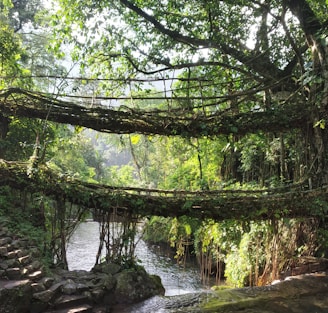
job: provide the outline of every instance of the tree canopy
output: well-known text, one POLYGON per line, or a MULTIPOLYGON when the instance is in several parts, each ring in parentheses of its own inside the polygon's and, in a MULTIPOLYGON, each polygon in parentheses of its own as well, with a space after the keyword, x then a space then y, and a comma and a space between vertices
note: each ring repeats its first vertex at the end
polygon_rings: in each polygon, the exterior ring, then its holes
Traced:
MULTIPOLYGON (((85 127, 107 133, 176 136, 187 138, 197 155, 200 186, 209 185, 203 172, 205 151, 211 144, 205 140, 225 142, 225 150, 211 152, 222 154, 217 174, 221 181, 256 182, 260 187, 275 176, 281 184, 307 182, 306 188, 320 188, 326 184, 328 179, 326 118, 328 101, 327 1, 208 1, 167 1, 160 3, 151 0, 139 1, 80 1, 60 0, 49 10, 51 15, 46 18, 43 27, 53 31, 53 37, 47 47, 58 56, 63 56, 63 51, 70 50, 72 61, 80 64, 80 72, 71 76, 60 73, 53 74, 23 70, 23 53, 18 46, 5 45, 9 53, 1 55, 6 65, 14 64, 10 70, 3 66, 0 98, 1 136, 5 141, 13 117, 37 118, 42 120, 85 127), (49 83, 44 85, 33 83, 45 78, 49 83), (276 152, 269 155, 270 149, 276 152), (15 52, 17 57, 11 60, 15 52)), ((9 17, 14 17, 12 38, 16 38, 23 24, 35 17, 34 13, 29 16, 11 13, 15 6, 2 10, 8 19, 4 27, 10 28, 9 17)), ((36 131, 38 139, 40 131, 36 131)))
POLYGON ((154 230, 176 247, 178 261, 182 259, 192 241, 204 275, 212 275, 214 263, 219 278, 224 261, 226 277, 240 286, 246 284, 262 284, 277 278, 281 271, 288 271, 299 256, 325 256, 328 244, 327 225, 328 147, 327 124, 328 96, 328 0, 257 0, 251 1, 177 0, 91 0, 17 1, 3 0, 0 7, 0 219, 12 216, 16 220, 29 221, 46 232, 43 250, 50 254, 53 261, 67 268, 66 250, 67 240, 77 224, 92 210, 100 224, 100 243, 96 263, 100 261, 101 248, 106 247, 106 261, 128 262, 132 259, 135 246, 136 222, 139 218, 151 216, 149 233, 155 238, 154 230), (111 223, 115 217, 121 223, 111 223))

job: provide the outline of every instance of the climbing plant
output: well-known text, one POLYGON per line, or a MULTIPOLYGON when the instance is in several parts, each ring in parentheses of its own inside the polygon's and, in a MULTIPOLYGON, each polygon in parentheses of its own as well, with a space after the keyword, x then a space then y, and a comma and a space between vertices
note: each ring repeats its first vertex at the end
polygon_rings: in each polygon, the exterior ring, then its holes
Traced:
MULTIPOLYGON (((40 192, 60 204, 54 214, 63 224, 69 204, 104 211, 103 232, 108 237, 116 231, 108 229, 112 210, 124 209, 127 219, 142 215, 160 215, 173 217, 170 230, 172 242, 178 247, 179 257, 183 256, 185 246, 178 244, 190 239, 193 230, 183 216, 214 219, 200 228, 197 248, 206 274, 212 271, 211 261, 220 263, 223 258, 227 264, 227 275, 239 284, 257 282, 269 272, 274 276, 281 270, 282 248, 287 232, 286 220, 301 217, 315 220, 314 225, 325 226, 326 186, 328 180, 326 123, 328 98, 327 43, 327 2, 322 0, 246 2, 242 1, 168 1, 161 3, 151 0, 83 1, 59 0, 43 20, 52 39, 38 42, 20 32, 27 23, 34 22, 38 1, 13 3, 6 1, 1 4, 0 125, 0 157, 28 161, 24 163, 0 161, 1 183, 33 193, 40 192), (122 134, 131 154, 132 163, 108 169, 107 176, 100 169, 101 157, 93 154, 88 144, 79 136, 66 138, 48 121, 76 126, 77 132, 81 126, 102 132, 122 134), (223 248, 224 226, 215 224, 220 220, 237 219, 249 223, 247 231, 237 221, 233 227, 241 237, 228 248, 223 248), (80 71, 67 71, 56 65, 55 57, 63 57, 65 44, 72 48, 66 60, 80 63, 80 71), (250 257, 256 245, 269 257, 265 260, 250 257), (116 188, 127 183, 147 188, 116 188), (233 259, 238 259, 240 270, 229 267, 233 259), (258 234, 264 231, 265 239, 259 243, 258 234), (44 53, 47 43, 53 54, 44 53), (32 122, 23 118, 44 120, 32 122)), ((128 254, 133 251, 133 228, 126 219, 121 225, 123 242, 107 241, 107 252, 112 259, 110 247, 128 254)), ((65 263, 66 225, 57 223, 55 232, 58 259, 65 263)), ((297 248, 304 254, 315 251, 309 235, 306 244, 301 240, 297 248)), ((305 228, 293 222, 288 227, 297 230, 305 228)), ((306 229, 316 234, 318 227, 306 229)))

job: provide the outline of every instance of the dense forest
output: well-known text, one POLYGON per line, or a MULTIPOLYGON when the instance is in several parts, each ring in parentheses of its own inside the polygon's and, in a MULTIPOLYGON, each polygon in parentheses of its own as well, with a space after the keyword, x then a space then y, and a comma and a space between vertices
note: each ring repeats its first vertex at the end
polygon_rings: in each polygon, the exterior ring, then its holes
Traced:
POLYGON ((19 229, 44 238, 44 254, 59 266, 67 267, 66 252, 67 240, 79 221, 92 214, 100 221, 101 249, 104 244, 107 252, 106 260, 132 262, 137 221, 143 220, 146 225, 144 236, 147 240, 169 243, 175 250, 177 261, 183 263, 188 253, 194 254, 199 261, 205 279, 213 274, 237 286, 265 284, 288 272, 305 258, 327 257, 328 239, 327 229, 328 141, 326 126, 328 102, 328 1, 298 0, 220 1, 202 0, 161 2, 149 0, 90 1, 56 0, 46 3, 39 0, 1 0, 0 8, 0 217, 19 229), (132 207, 156 205, 154 210, 132 212, 122 204, 116 194, 107 198, 112 189, 126 191, 132 207), (121 239, 117 246, 103 238, 111 236, 110 221, 121 220, 119 228, 121 239), (187 194, 199 200, 171 201, 187 194), (206 212, 202 217, 196 210, 206 202, 206 212), (227 215, 213 212, 224 207, 227 215), (157 201, 145 196, 158 193, 157 201))

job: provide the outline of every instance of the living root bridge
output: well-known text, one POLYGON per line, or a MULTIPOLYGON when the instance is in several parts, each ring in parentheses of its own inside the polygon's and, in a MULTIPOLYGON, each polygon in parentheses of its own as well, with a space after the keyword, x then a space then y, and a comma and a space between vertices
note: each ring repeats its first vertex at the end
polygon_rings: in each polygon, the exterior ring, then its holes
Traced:
POLYGON ((295 103, 271 108, 265 111, 256 111, 234 114, 229 110, 221 111, 215 111, 206 114, 199 112, 185 110, 178 111, 158 110, 139 110, 125 107, 113 108, 100 107, 92 108, 90 103, 81 104, 57 99, 47 94, 24 90, 19 88, 11 88, 0 92, 0 112, 5 115, 32 118, 38 118, 66 124, 77 125, 103 132, 122 134, 135 133, 141 133, 147 135, 157 135, 195 137, 225 135, 233 133, 239 134, 254 133, 259 131, 270 132, 289 130, 293 128, 299 129, 307 126, 309 116, 308 111, 304 105, 295 103))
POLYGON ((28 163, 8 162, 0 159, 0 186, 9 186, 15 189, 28 191, 32 193, 40 192, 54 199, 63 199, 68 202, 88 208, 93 208, 104 212, 114 212, 133 215, 142 217, 155 215, 173 217, 186 215, 197 218, 211 218, 218 221, 227 219, 254 220, 289 217, 287 218, 304 217, 323 217, 327 211, 328 195, 328 186, 313 190, 306 190, 300 185, 287 188, 250 191, 238 190, 218 190, 197 192, 177 191, 169 191, 152 189, 132 188, 123 188, 84 182, 58 175, 46 167, 41 167, 31 176, 27 175, 28 163))

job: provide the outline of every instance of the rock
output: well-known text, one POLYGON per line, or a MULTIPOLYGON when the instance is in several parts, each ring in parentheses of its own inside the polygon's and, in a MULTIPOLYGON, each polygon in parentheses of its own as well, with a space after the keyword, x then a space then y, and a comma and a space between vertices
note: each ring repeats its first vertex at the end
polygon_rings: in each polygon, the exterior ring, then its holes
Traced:
POLYGON ((38 248, 36 247, 31 247, 29 250, 29 254, 34 258, 38 258, 42 255, 41 254, 38 248))
POLYGON ((15 251, 11 251, 7 253, 6 257, 9 259, 14 259, 16 256, 16 252, 15 251))
POLYGON ((29 312, 29 304, 31 303, 32 295, 32 290, 30 284, 28 280, 22 280, 18 281, 8 282, 4 286, 0 288, 0 309, 1 313, 16 313, 29 312))
POLYGON ((80 306, 86 304, 88 304, 89 301, 88 298, 82 295, 63 295, 56 300, 54 305, 56 309, 64 309, 71 308, 76 306, 80 306))
MULTIPOLYGON (((23 265, 26 265, 30 263, 30 256, 28 255, 21 257, 18 258, 19 263, 23 265)), ((19 256, 18 253, 17 256, 19 256)))
POLYGON ((41 292, 46 290, 45 286, 41 283, 32 283, 31 286, 33 293, 36 293, 41 292))
MULTIPOLYGON (((292 277, 273 285, 258 287, 250 287, 226 290, 221 290, 212 294, 211 297, 204 298, 199 307, 206 306, 206 312, 210 313, 223 312, 233 312, 272 313, 292 313, 305 313, 314 312, 321 313, 328 312, 328 300, 327 296, 328 288, 328 276, 317 277, 314 275, 300 275, 302 276, 292 277)), ((193 308, 187 311, 194 312, 193 308)), ((199 310, 194 311, 199 313, 199 310)))
POLYGON ((76 283, 76 288, 79 293, 82 293, 89 290, 89 286, 86 286, 88 285, 82 283, 78 283, 77 285, 76 283))
POLYGON ((65 282, 64 281, 60 281, 62 282, 59 282, 55 284, 54 284, 48 289, 51 290, 53 292, 58 292, 60 291, 62 287, 65 282))
POLYGON ((105 306, 101 306, 99 307, 93 307, 93 311, 91 312, 96 313, 107 313, 111 312, 111 309, 105 306))
POLYGON ((31 265, 32 265, 33 269, 36 270, 40 269, 42 266, 41 262, 37 260, 33 261, 31 265))
POLYGON ((55 296, 56 292, 49 289, 44 291, 38 292, 33 294, 33 298, 39 300, 44 303, 49 303, 55 296))
POLYGON ((27 256, 27 252, 23 250, 19 249, 15 251, 17 256, 17 257, 21 258, 27 256))
POLYGON ((89 299, 91 301, 93 301, 92 295, 91 291, 86 291, 82 292, 82 295, 89 299))
POLYGON ((1 262, 0 265, 0 269, 5 270, 9 267, 7 262, 1 262))
POLYGON ((0 249, 0 256, 2 256, 2 257, 6 255, 7 255, 8 251, 7 247, 3 246, 1 246, 0 249))
POLYGON ((8 279, 12 280, 16 280, 21 278, 21 273, 20 268, 9 268, 6 270, 6 274, 8 278, 8 279))
POLYGON ((51 288, 50 287, 54 282, 54 278, 50 277, 43 277, 40 282, 47 288, 51 288))
POLYGON ((117 282, 116 288, 114 292, 116 300, 119 303, 125 302, 126 303, 131 303, 138 302, 145 299, 159 294, 164 295, 165 291, 162 285, 159 277, 154 275, 150 275, 141 267, 125 270, 115 275, 117 282))
POLYGON ((99 283, 99 285, 100 285, 108 291, 113 290, 116 285, 116 278, 109 274, 107 275, 105 275, 99 283))
MULTIPOLYGON (((138 267, 121 272, 121 266, 113 263, 105 263, 95 266, 91 272, 87 271, 70 271, 57 269, 53 273, 54 277, 43 277, 43 270, 42 263, 38 260, 33 260, 32 255, 39 256, 38 248, 30 246, 30 242, 26 240, 17 239, 13 240, 8 234, 5 238, 0 238, 1 242, 0 249, 0 277, 12 280, 7 285, 8 289, 17 289, 16 291, 22 287, 20 282, 23 277, 27 278, 29 300, 17 304, 10 300, 8 307, 16 305, 21 311, 7 309, 4 312, 1 300, 0 303, 0 313, 42 313, 50 309, 55 309, 57 313, 78 312, 91 312, 90 303, 95 303, 102 308, 110 308, 116 301, 123 302, 134 302, 165 292, 158 277, 148 275, 143 268, 138 267)), ((0 281, 0 295, 2 291, 1 286, 4 286, 3 281, 0 281)), ((15 294, 11 299, 17 299, 15 294)), ((23 296, 19 294, 16 296, 23 296)))
POLYGON ((76 293, 77 289, 77 286, 73 280, 69 279, 62 287, 62 292, 67 295, 71 295, 76 293))
POLYGON ((35 301, 30 304, 29 312, 34 313, 41 313, 45 312, 45 310, 49 307, 48 303, 46 303, 38 301, 35 301))
POLYGON ((11 245, 12 249, 19 249, 21 247, 21 243, 20 240, 13 240, 10 245, 11 245))
POLYGON ((91 295, 92 299, 95 303, 102 303, 105 293, 104 290, 100 289, 95 289, 91 291, 91 295))
POLYGON ((12 238, 10 237, 2 237, 4 238, 0 238, 0 246, 4 246, 11 243, 12 242, 12 238))
POLYGON ((28 278, 33 281, 35 281, 41 279, 43 275, 42 271, 36 271, 28 275, 28 278))
POLYGON ((29 272, 27 268, 23 268, 21 271, 21 275, 24 276, 26 276, 29 272))
POLYGON ((6 262, 9 268, 10 267, 16 267, 16 266, 18 262, 17 263, 16 259, 7 259, 6 262))
POLYGON ((83 305, 69 309, 58 310, 54 311, 48 311, 44 313, 92 313, 94 312, 92 307, 91 306, 86 304, 87 305, 83 305))
POLYGON ((117 264, 113 263, 103 263, 95 265, 92 271, 96 273, 104 273, 114 275, 118 273, 121 269, 121 266, 117 264))

